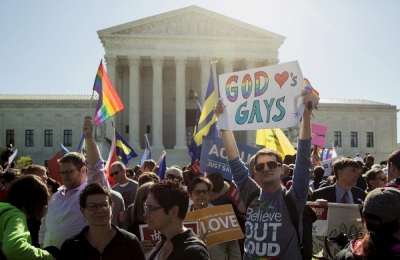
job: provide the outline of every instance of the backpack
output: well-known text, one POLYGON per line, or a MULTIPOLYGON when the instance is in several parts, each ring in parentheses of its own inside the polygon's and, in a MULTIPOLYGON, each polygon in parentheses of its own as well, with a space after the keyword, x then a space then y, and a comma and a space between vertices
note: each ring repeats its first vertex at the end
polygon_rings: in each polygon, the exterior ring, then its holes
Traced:
MULTIPOLYGON (((294 201, 290 194, 290 190, 285 191, 284 199, 285 203, 290 215, 291 221, 295 228, 301 251, 302 259, 305 260, 311 260, 313 255, 312 225, 317 219, 317 216, 313 209, 308 205, 306 204, 303 211, 302 226, 303 224, 303 234, 302 239, 300 239, 299 226, 299 219, 294 201)), ((260 189, 253 192, 249 197, 246 204, 246 211, 250 204, 250 203, 260 196, 261 190, 260 189)))

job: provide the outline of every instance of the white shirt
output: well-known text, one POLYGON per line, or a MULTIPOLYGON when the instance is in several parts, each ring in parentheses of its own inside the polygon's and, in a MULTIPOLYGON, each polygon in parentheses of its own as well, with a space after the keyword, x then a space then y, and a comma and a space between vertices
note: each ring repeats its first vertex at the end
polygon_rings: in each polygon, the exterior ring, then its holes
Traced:
POLYGON ((109 188, 109 185, 105 173, 104 174, 103 160, 101 159, 93 166, 86 164, 88 171, 88 179, 78 187, 74 189, 66 191, 66 187, 64 186, 60 187, 56 193, 51 197, 48 203, 48 209, 46 214, 42 219, 39 235, 39 244, 43 243, 43 247, 54 246, 60 249, 65 240, 81 232, 82 229, 88 224, 81 211, 80 212, 79 197, 81 192, 89 183, 99 183, 104 185, 109 188))

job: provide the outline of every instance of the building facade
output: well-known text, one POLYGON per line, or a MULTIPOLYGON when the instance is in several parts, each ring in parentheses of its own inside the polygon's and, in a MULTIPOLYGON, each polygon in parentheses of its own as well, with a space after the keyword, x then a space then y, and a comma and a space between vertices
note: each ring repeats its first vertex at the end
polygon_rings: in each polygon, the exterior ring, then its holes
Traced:
MULTIPOLYGON (((197 106, 194 94, 197 93, 203 103, 210 75, 210 60, 217 60, 217 74, 226 73, 271 65, 279 63, 278 50, 286 37, 195 6, 191 6, 98 31, 99 38, 105 49, 105 60, 108 74, 126 108, 114 116, 117 129, 141 157, 145 140, 144 135, 148 135, 153 151, 153 159, 157 159, 163 151, 167 151, 167 164, 186 165, 190 160, 188 153, 188 145, 193 133, 197 106)), ((30 155, 35 163, 43 164, 44 160, 51 158, 59 149, 57 142, 62 142, 71 151, 75 151, 78 145, 83 119, 89 110, 90 96, 58 95, 39 96, 0 95, 0 145, 12 142, 19 151, 19 155, 30 155), (50 135, 55 142, 50 146, 50 135)), ((357 152, 363 153, 368 152, 381 159, 396 149, 396 107, 375 102, 347 100, 321 100, 319 110, 315 112, 315 122, 328 125, 328 138, 337 141, 340 154, 353 157, 357 152)), ((106 121, 97 132, 97 138, 103 157, 107 159, 111 132, 110 122, 106 121)), ((234 133, 238 142, 255 146, 255 131, 242 131, 234 133)), ((284 130, 294 144, 298 133, 298 126, 284 130)), ((140 157, 130 160, 130 165, 139 164, 140 157)))

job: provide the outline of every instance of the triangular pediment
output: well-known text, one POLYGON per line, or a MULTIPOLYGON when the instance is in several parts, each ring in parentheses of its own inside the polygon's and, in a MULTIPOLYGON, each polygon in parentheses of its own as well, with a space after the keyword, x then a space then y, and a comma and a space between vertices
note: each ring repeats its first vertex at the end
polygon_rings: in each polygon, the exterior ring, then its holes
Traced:
POLYGON ((285 37, 257 27, 245 23, 217 13, 195 6, 192 6, 180 9, 150 17, 98 31, 99 37, 137 36, 152 37, 161 36, 165 38, 172 37, 181 37, 185 38, 189 36, 214 37, 243 37, 255 39, 272 40, 283 42, 285 37))

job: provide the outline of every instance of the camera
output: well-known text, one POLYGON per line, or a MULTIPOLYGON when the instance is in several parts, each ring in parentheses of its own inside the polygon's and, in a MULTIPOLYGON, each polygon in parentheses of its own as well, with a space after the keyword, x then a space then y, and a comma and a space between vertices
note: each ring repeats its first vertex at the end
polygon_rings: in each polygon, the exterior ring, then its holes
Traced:
POLYGON ((350 237, 342 231, 340 234, 335 237, 330 237, 329 236, 328 241, 335 243, 339 246, 340 249, 344 249, 351 241, 352 238, 350 237))

